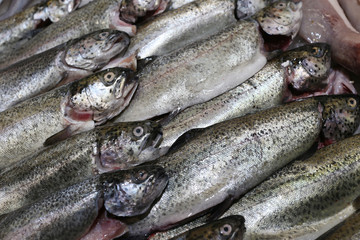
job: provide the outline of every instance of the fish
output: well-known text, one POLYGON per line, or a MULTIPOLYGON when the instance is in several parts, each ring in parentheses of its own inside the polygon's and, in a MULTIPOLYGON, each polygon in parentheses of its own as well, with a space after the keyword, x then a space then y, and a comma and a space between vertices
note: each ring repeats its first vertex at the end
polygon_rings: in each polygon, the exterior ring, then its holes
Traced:
MULTIPOLYGON (((240 84, 252 76, 266 64, 266 60, 267 53, 263 51, 264 47, 263 40, 259 29, 259 25, 255 20, 250 21, 240 20, 235 24, 218 33, 206 39, 198 41, 183 48, 174 51, 167 55, 157 57, 151 62, 145 65, 137 74, 140 84, 133 100, 124 112, 114 121, 118 122, 135 121, 140 121, 171 112, 177 109, 184 109, 192 105, 207 101, 231 89, 240 84)), ((290 4, 292 3, 284 0, 283 13, 293 12, 294 18, 290 25, 297 27, 300 15, 296 12, 301 12, 301 3, 295 4, 290 4)), ((274 8, 271 4, 268 8, 270 12, 274 8)))
POLYGON ((0 149, 0 169, 10 165, 16 162, 24 157, 37 151, 45 145, 49 145, 76 133, 92 129, 117 115, 128 105, 135 91, 138 84, 133 72, 128 69, 114 68, 102 71, 55 89, 46 93, 24 101, 0 113, 0 142, 2 146, 0 149))
POLYGON ((14 210, 35 201, 46 194, 75 183, 91 176, 119 169, 127 169, 155 159, 164 154, 159 147, 162 138, 161 127, 157 122, 146 121, 146 122, 118 124, 111 126, 98 127, 90 131, 78 134, 25 158, 18 162, 4 169, 0 176, 1 181, 0 186, 0 215, 14 210))
POLYGON ((198 0, 186 5, 181 8, 172 11, 168 11, 142 24, 138 25, 136 34, 132 39, 128 49, 124 55, 111 61, 105 68, 119 66, 136 68, 132 65, 136 65, 136 59, 144 59, 148 57, 164 55, 181 48, 196 41, 210 36, 237 22, 234 14, 235 8, 235 4, 233 0, 198 0))
POLYGON ((1 102, 0 111, 3 111, 12 106, 31 97, 47 91, 61 84, 76 80, 89 75, 104 65, 113 57, 124 52, 130 41, 129 36, 125 33, 115 30, 104 29, 85 35, 80 38, 73 40, 19 62, 7 68, 0 71, 0 100, 1 102))
POLYGON ((304 15, 299 34, 304 39, 309 42, 325 42, 331 45, 332 49, 332 56, 333 60, 352 72, 358 75, 360 74, 360 33, 356 31, 346 17, 338 2, 333 0, 318 0, 320 1, 303 0, 304 11, 303 12, 304 15))
POLYGON ((313 91, 323 87, 323 80, 329 76, 330 66, 331 61, 329 45, 322 43, 316 43, 303 46, 286 52, 268 62, 260 71, 240 85, 206 102, 190 106, 179 113, 167 124, 163 126, 164 139, 160 146, 170 148, 177 139, 186 132, 192 129, 200 128, 204 128, 220 122, 279 105, 290 98, 292 91, 313 91))
POLYGON ((343 136, 347 136, 353 133, 360 122, 359 102, 360 97, 356 95, 338 96, 320 96, 290 103, 252 114, 222 122, 206 128, 177 149, 158 159, 153 163, 163 167, 169 175, 169 183, 161 198, 147 215, 139 221, 128 225, 129 231, 123 238, 130 238, 142 239, 154 232, 165 230, 190 220, 194 216, 213 207, 218 206, 213 216, 220 216, 232 202, 264 180, 274 172, 306 152, 316 143, 323 130, 335 133, 345 130, 343 136), (341 128, 324 128, 323 123, 334 119, 334 115, 342 109, 342 113, 339 117, 341 128), (333 114, 328 115, 330 107, 333 107, 333 114))
MULTIPOLYGON (((9 56, 2 58, 0 62, 0 69, 11 65, 21 60, 32 56, 33 55, 47 50, 70 40, 95 31, 108 28, 126 32, 132 37, 136 32, 136 26, 130 23, 125 22, 119 18, 120 13, 119 11, 122 1, 123 0, 98 0, 91 2, 82 8, 75 11, 70 14, 65 18, 57 22, 52 24, 45 29, 34 36, 33 38, 22 45, 9 56)), ((158 0, 150 0, 154 2, 158 0)))
POLYGON ((126 231, 126 227, 118 219, 104 215, 105 221, 98 217, 100 211, 104 207, 107 212, 117 216, 125 217, 139 215, 149 210, 152 204, 160 195, 164 189, 168 181, 168 177, 163 168, 156 166, 143 166, 132 169, 107 173, 85 180, 48 196, 35 203, 29 205, 3 216, 0 220, 0 239, 68 239, 66 240, 85 238, 87 233, 91 227, 100 224, 99 228, 105 239, 111 239, 126 231), (122 229, 115 229, 115 232, 109 232, 109 225, 117 225, 122 229))
POLYGON ((38 4, 32 7, 28 8, 21 12, 0 22, 0 48, 6 48, 8 44, 14 43, 23 38, 32 31, 36 29, 43 22, 48 20, 51 22, 56 22, 68 15, 70 13, 77 9, 79 1, 75 0, 50 0, 38 4))
POLYGON ((42 2, 47 1, 45 0, 0 0, 0 21, 1 21, 27 8, 42 2))
POLYGON ((162 139, 161 125, 155 122, 147 121, 145 122, 123 123, 107 126, 98 127, 90 131, 84 132, 73 136, 25 158, 18 162, 4 169, 0 175, 0 215, 13 211, 25 205, 27 205, 50 193, 61 189, 95 175, 115 170, 122 170, 130 168, 155 159, 164 154, 159 146, 162 139))
POLYGON ((242 240, 245 231, 244 220, 242 216, 235 215, 219 220, 213 221, 209 223, 191 230, 172 238, 165 238, 171 240, 195 240, 200 238, 204 240, 216 240, 220 239, 225 240, 242 240))
MULTIPOLYGON (((319 240, 335 240, 339 239, 348 240, 356 240, 360 238, 360 232, 359 234, 360 226, 360 212, 358 210, 354 213, 332 229, 331 229, 326 233, 316 239, 319 240)), ((357 200, 353 201, 357 203, 357 200)))

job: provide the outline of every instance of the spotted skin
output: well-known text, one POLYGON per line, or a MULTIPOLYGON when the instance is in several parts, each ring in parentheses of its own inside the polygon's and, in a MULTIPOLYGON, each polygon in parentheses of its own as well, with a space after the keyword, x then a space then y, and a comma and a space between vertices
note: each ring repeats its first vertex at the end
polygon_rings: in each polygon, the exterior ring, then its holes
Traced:
POLYGON ((255 14, 254 17, 259 23, 261 27, 267 34, 272 35, 285 35, 290 36, 293 38, 296 36, 300 28, 302 17, 302 2, 295 3, 290 0, 280 0, 264 8, 255 14))
POLYGON ((142 240, 144 236, 156 231, 165 229, 200 212, 215 206, 228 199, 236 199, 275 171, 306 151, 314 144, 320 133, 322 117, 319 107, 320 102, 313 99, 308 99, 303 101, 284 105, 253 114, 219 123, 206 129, 176 151, 158 159, 156 163, 164 166, 170 177, 168 186, 161 199, 154 206, 148 215, 143 219, 129 226, 129 232, 126 236, 134 236, 142 240))
POLYGON ((360 238, 360 231, 359 233, 360 227, 360 212, 358 211, 352 215, 343 222, 338 226, 334 228, 336 229, 330 230, 329 234, 324 234, 323 236, 318 239, 320 240, 340 240, 338 239, 347 240, 356 240, 360 238))
MULTIPOLYGON (((99 210, 102 206, 102 202, 106 203, 110 200, 109 193, 118 194, 129 199, 134 198, 134 203, 131 207, 133 211, 129 212, 124 211, 124 215, 131 216, 141 214, 142 211, 149 208, 154 200, 159 196, 165 187, 168 178, 163 169, 157 166, 143 166, 128 170, 108 173, 95 177, 86 180, 54 193, 39 201, 8 214, 0 220, 0 238, 3 239, 63 239, 65 240, 78 239, 86 233, 97 218, 99 210), (131 186, 128 191, 124 190, 123 185, 131 186), (136 201, 140 195, 145 201, 136 201)), ((121 206, 125 202, 115 202, 116 205, 121 206)), ((118 212, 120 216, 123 212, 118 212)))
POLYGON ((67 43, 31 57, 0 71, 0 99, 1 103, 0 110, 1 112, 15 104, 50 90, 61 84, 73 81, 89 75, 94 71, 100 68, 114 56, 120 54, 129 45, 129 39, 128 35, 122 32, 114 30, 105 29, 97 31, 68 42, 67 43))
POLYGON ((223 218, 219 220, 215 221, 209 223, 191 230, 178 236, 168 239, 171 240, 196 240, 200 239, 207 240, 243 240, 243 235, 245 231, 244 218, 241 216, 228 216, 230 217, 223 218))
POLYGON ((120 8, 121 18, 125 20, 125 21, 132 22, 132 23, 136 22, 139 17, 143 17, 149 12, 154 12, 160 8, 160 5, 164 10, 170 0, 124 0, 122 3, 120 8))
POLYGON ((52 192, 56 191, 95 175, 105 172, 121 169, 127 169, 156 158, 160 156, 161 152, 158 146, 158 139, 161 135, 161 131, 156 123, 147 121, 146 122, 122 123, 111 126, 100 127, 88 132, 81 133, 58 143, 37 153, 23 159, 19 162, 5 169, 0 175, 0 197, 0 215, 10 212, 30 203, 38 200, 52 192), (141 135, 133 133, 139 129, 143 129, 141 135))
POLYGON ((0 169, 10 165, 26 156, 31 154, 40 149, 48 138, 66 129, 66 133, 70 135, 91 129, 120 113, 124 107, 128 105, 137 86, 137 81, 133 79, 133 71, 117 68, 99 72, 82 79, 27 100, 8 109, 0 113, 0 143, 3 147, 0 150, 0 169), (104 76, 110 73, 115 74, 110 83, 104 80, 104 76))

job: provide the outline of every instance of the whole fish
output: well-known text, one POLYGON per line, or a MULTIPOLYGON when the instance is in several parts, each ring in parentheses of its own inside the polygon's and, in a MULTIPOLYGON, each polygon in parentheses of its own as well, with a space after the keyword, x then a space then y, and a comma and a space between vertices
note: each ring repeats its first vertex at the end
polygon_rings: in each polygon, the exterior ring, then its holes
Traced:
MULTIPOLYGON (((97 222, 101 225, 99 230, 103 232, 104 239, 113 238, 117 236, 118 232, 113 233, 109 231, 109 225, 117 224, 121 226, 121 222, 114 218, 103 216, 99 216, 100 209, 104 206, 106 211, 116 216, 136 216, 148 211, 155 199, 157 199, 164 189, 168 181, 168 178, 163 168, 156 166, 141 166, 133 169, 108 173, 97 176, 81 182, 59 191, 33 204, 24 207, 18 210, 2 216, 0 220, 0 238, 4 240, 7 239, 37 239, 41 240, 50 239, 79 239, 85 235, 89 230, 93 226, 97 227, 97 222), (106 220, 107 224, 102 221, 106 220)), ((121 234, 125 229, 121 229, 121 234)))
MULTIPOLYGON (((360 239, 360 211, 357 211, 350 216, 351 217, 346 218, 344 222, 341 223, 333 229, 329 230, 329 232, 323 235, 316 240, 340 240, 338 239, 347 240, 356 240, 360 239)), ((354 200, 357 201, 359 200, 354 200)), ((354 206, 357 207, 359 206, 354 206)))
MULTIPOLYGON (((240 84, 252 76, 264 66, 266 62, 265 54, 262 50, 264 47, 258 23, 254 21, 240 21, 233 25, 227 28, 223 31, 206 39, 196 42, 181 49, 174 51, 167 55, 156 58, 153 62, 149 63, 137 74, 139 78, 139 88, 134 97, 134 99, 129 106, 116 121, 121 122, 143 120, 170 112, 176 109, 183 109, 192 105, 207 101, 231 89, 240 84)), ((298 29, 298 23, 301 19, 301 3, 295 4, 288 1, 283 1, 282 11, 285 16, 293 15, 294 18, 290 25, 285 26, 283 31, 289 33, 289 26, 293 26, 298 29)), ((266 15, 270 22, 271 16, 268 16, 274 8, 271 4, 268 8, 270 13, 266 15)), ((264 18, 265 11, 259 18, 264 18)), ((282 22, 277 25, 281 27, 282 22)), ((290 23, 286 20, 286 24, 290 23)))
POLYGON ((244 217, 235 215, 223 219, 214 221, 186 232, 168 240, 195 240, 199 239, 208 240, 242 240, 245 231, 244 222, 244 217))
POLYGON ((1 100, 0 112, 15 104, 53 88, 61 82, 69 82, 89 75, 95 70, 100 68, 116 55, 122 52, 126 49, 130 41, 128 35, 122 32, 115 30, 107 30, 103 29, 78 38, 80 39, 71 40, 65 44, 56 47, 19 62, 7 68, 0 71, 0 102, 1 100))
MULTIPOLYGON (((23 59, 30 57, 33 55, 47 50, 70 40, 95 31, 109 28, 124 31, 131 35, 135 34, 136 26, 125 22, 120 19, 120 12, 119 12, 122 0, 98 0, 90 3, 77 11, 70 14, 65 18, 57 22, 52 24, 28 41, 15 51, 12 52, 11 56, 1 59, 0 64, 0 68, 4 68, 23 59)), ((150 0, 154 2, 158 0, 150 0)))
POLYGON ((13 43, 23 38, 32 31, 36 29, 41 22, 48 20, 52 22, 56 22, 63 18, 76 9, 79 5, 79 1, 75 0, 50 0, 38 4, 32 7, 28 8, 21 12, 0 22, 0 49, 4 47, 8 44, 13 43))
POLYGON ((132 39, 128 49, 124 56, 115 59, 105 68, 117 66, 128 66, 132 67, 135 58, 142 59, 153 56, 160 56, 185 46, 198 40, 203 39, 212 35, 237 22, 234 14, 235 4, 234 0, 197 0, 178 9, 166 12, 139 26, 136 35, 132 39))
POLYGON ((5 169, 0 175, 0 215, 14 210, 35 201, 44 196, 95 175, 104 172, 120 169, 127 169, 147 161, 153 160, 163 154, 158 147, 162 139, 161 126, 154 122, 147 121, 136 123, 122 123, 111 126, 100 127, 90 131, 78 134, 74 136, 49 147, 31 156, 27 157, 5 169))
POLYGON ((148 215, 137 223, 129 225, 129 232, 126 236, 141 239, 152 232, 169 228, 202 212, 217 205, 222 205, 215 215, 221 213, 237 198, 264 180, 268 176, 308 150, 316 141, 319 137, 322 129, 330 134, 342 134, 343 137, 348 136, 355 131, 360 121, 359 98, 356 94, 347 96, 324 96, 291 103, 253 114, 219 123, 203 130, 199 135, 193 138, 174 152, 158 159, 155 163, 164 167, 169 175, 169 184, 162 197, 154 206, 148 215), (327 127, 331 121, 338 123, 338 127, 334 126, 327 127))
POLYGON ((323 81, 329 75, 330 65, 330 47, 326 44, 316 43, 297 48, 287 52, 275 58, 267 63, 262 69, 249 79, 235 88, 206 102, 191 106, 178 114, 168 124, 164 126, 164 139, 161 145, 163 147, 169 147, 183 134, 189 130, 197 128, 203 128, 230 119, 279 105, 288 97, 290 89, 299 91, 304 90, 308 91, 317 89, 323 86, 323 81))
POLYGON ((45 144, 50 144, 55 141, 76 133, 89 130, 120 113, 129 103, 137 86, 137 82, 132 71, 127 69, 113 68, 93 74, 87 77, 55 89, 46 93, 22 102, 0 113, 0 169, 5 167, 38 150, 45 144))

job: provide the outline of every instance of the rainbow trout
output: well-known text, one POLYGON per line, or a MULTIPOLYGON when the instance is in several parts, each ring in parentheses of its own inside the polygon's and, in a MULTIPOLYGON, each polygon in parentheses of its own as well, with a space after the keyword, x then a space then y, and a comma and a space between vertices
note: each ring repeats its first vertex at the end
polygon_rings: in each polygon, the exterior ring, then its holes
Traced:
POLYGON ((147 161, 153 160, 164 154, 161 151, 158 147, 162 139, 161 127, 158 123, 147 121, 136 123, 122 123, 111 126, 107 126, 96 128, 90 131, 78 134, 65 140, 53 145, 6 168, 0 175, 0 215, 14 210, 37 200, 43 196, 71 185, 97 174, 119 169, 127 169, 147 161))
POLYGON ((164 167, 169 175, 169 184, 162 197, 154 206, 148 215, 136 223, 129 225, 129 232, 126 236, 141 239, 153 232, 166 229, 188 220, 195 215, 215 206, 221 204, 216 215, 223 212, 233 201, 264 180, 274 172, 307 151, 314 144, 321 134, 341 134, 343 138, 353 133, 359 125, 360 119, 359 102, 360 98, 356 95, 346 96, 325 96, 313 98, 287 104, 242 117, 222 122, 205 129, 198 135, 172 153, 158 159, 155 163, 164 167))
POLYGON ((55 89, 46 93, 22 102, 0 113, 0 169, 10 165, 24 157, 33 153, 43 146, 44 143, 49 144, 63 138, 76 133, 89 130, 111 118, 119 114, 129 103, 137 87, 137 82, 132 71, 127 69, 115 68, 97 73, 55 89))
POLYGON ((32 31, 36 29, 40 23, 50 19, 50 22, 56 22, 63 18, 76 9, 78 8, 79 2, 78 0, 49 0, 45 2, 40 3, 10 17, 0 22, 0 50, 7 47, 7 44, 14 43, 23 38, 32 31))
MULTIPOLYGON (((52 24, 28 41, 15 51, 12 52, 11 56, 2 59, 0 63, 0 68, 4 68, 23 59, 30 57, 33 55, 47 50, 70 40, 95 31, 108 28, 123 31, 131 35, 135 34, 136 29, 135 25, 127 23, 120 19, 120 8, 123 1, 121 0, 99 0, 91 2, 82 8, 70 14, 65 18, 57 22, 52 24)), ((157 0, 151 0, 150 2, 159 1, 157 0)))
MULTIPOLYGON (((262 36, 259 29, 259 24, 255 21, 239 21, 234 25, 230 26, 221 32, 206 39, 196 42, 181 49, 174 51, 167 55, 158 57, 152 62, 148 64, 137 74, 139 78, 139 88, 129 106, 116 121, 120 122, 133 121, 139 121, 170 112, 176 109, 184 109, 189 106, 207 101, 237 86, 252 76, 264 66, 267 60, 263 51, 264 46, 262 36)), ((260 22, 264 21, 263 27, 269 22, 269 33, 273 32, 272 28, 276 25, 280 28, 283 22, 277 23, 272 21, 273 16, 285 17, 287 26, 283 26, 284 34, 291 34, 299 28, 298 23, 301 19, 301 3, 295 4, 288 1, 282 1, 282 7, 270 6, 261 13, 258 18, 260 22), (272 13, 280 13, 276 14, 270 15, 272 13)))
POLYGON ((28 58, 0 71, 0 102, 1 100, 0 112, 15 104, 53 88, 61 82, 69 82, 87 76, 104 65, 113 57, 126 49, 130 41, 128 35, 122 32, 115 30, 100 30, 69 42, 28 58))
POLYGON ((298 91, 314 91, 324 86, 323 82, 328 77, 330 69, 330 47, 326 44, 310 44, 284 53, 267 63, 262 69, 249 79, 235 88, 206 102, 192 106, 179 113, 174 119, 164 126, 164 140, 160 146, 169 147, 183 134, 189 130, 197 128, 203 128, 230 119, 279 105, 280 105, 289 94, 289 88, 298 91))
POLYGON ((199 227, 190 230, 168 240, 195 240, 199 239, 208 240, 242 240, 245 231, 244 220, 243 216, 238 216, 234 215, 229 217, 214 221, 199 227))
MULTIPOLYGON (((106 239, 117 237, 118 232, 109 232, 109 226, 116 224, 123 225, 120 221, 112 217, 106 217, 104 213, 102 217, 98 218, 101 208, 104 207, 108 213, 118 216, 135 216, 143 213, 149 210, 155 199, 157 199, 164 189, 168 181, 168 178, 163 168, 156 166, 141 166, 133 169, 106 173, 86 180, 59 191, 35 203, 26 206, 18 210, 2 216, 0 220, 0 238, 4 240, 7 239, 37 239, 42 240, 49 239, 62 239, 67 240, 84 238, 92 226, 103 232, 102 236, 106 239)), ((124 230, 123 228, 120 235, 124 230)))

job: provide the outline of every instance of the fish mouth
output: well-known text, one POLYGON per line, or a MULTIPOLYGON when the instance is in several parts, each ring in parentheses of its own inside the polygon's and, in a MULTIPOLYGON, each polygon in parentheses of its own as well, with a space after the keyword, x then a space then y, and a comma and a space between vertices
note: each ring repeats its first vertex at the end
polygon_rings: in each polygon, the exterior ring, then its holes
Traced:
POLYGON ((266 52, 270 52, 276 50, 285 50, 288 48, 292 41, 292 37, 291 36, 283 35, 277 34, 279 35, 273 35, 269 34, 265 31, 264 31, 262 27, 259 27, 259 30, 261 34, 264 41, 264 49, 266 52))
POLYGON ((130 39, 129 35, 124 32, 119 32, 112 34, 109 38, 107 42, 109 43, 107 48, 102 50, 105 52, 106 52, 112 49, 116 49, 114 50, 119 53, 115 55, 117 56, 125 51, 128 47, 130 43, 130 39))

